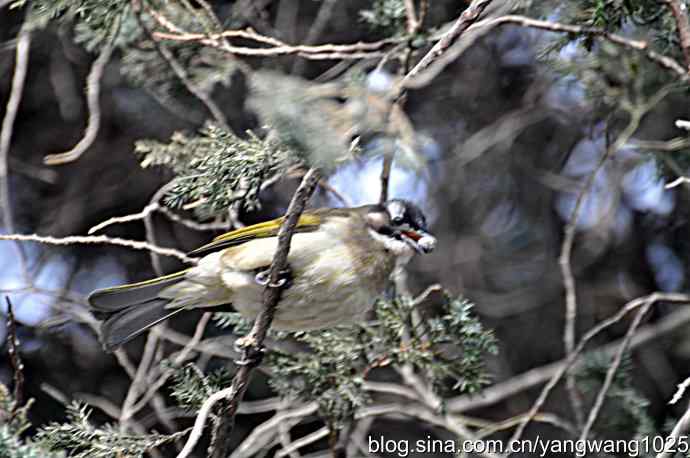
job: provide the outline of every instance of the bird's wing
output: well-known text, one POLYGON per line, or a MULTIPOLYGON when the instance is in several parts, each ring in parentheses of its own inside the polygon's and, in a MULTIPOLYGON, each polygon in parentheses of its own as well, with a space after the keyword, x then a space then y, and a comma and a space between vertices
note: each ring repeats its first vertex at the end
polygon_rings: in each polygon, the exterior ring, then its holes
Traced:
MULTIPOLYGON (((252 240, 276 236, 285 217, 283 217, 234 230, 216 237, 213 241, 190 252, 188 256, 202 256, 228 247, 240 245, 252 240)), ((294 233, 315 231, 320 225, 322 218, 318 213, 305 213, 299 219, 294 233)))

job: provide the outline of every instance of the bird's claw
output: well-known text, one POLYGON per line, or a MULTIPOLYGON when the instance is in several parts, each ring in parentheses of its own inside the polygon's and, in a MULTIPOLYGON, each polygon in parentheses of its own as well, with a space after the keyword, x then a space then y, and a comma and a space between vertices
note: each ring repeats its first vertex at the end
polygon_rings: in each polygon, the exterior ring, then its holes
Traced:
POLYGON ((255 276, 255 282, 261 286, 266 287, 275 288, 279 288, 288 287, 291 279, 291 271, 289 267, 279 272, 279 277, 278 281, 274 283, 270 282, 270 269, 265 270, 258 272, 255 276))

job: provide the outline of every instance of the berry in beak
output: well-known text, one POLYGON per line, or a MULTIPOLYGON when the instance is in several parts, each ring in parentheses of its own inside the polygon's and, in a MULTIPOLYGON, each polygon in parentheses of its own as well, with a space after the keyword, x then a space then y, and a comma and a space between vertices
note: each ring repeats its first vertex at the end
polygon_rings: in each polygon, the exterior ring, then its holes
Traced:
POLYGON ((436 243, 436 238, 426 232, 419 230, 406 230, 401 231, 402 239, 419 253, 428 253, 434 250, 436 243))

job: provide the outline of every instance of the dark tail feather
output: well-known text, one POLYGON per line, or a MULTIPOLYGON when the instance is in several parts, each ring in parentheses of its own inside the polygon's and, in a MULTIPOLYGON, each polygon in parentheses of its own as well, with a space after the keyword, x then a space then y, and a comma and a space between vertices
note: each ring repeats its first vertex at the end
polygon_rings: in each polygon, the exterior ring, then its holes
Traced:
POLYGON ((106 351, 112 352, 113 350, 137 336, 153 326, 169 318, 185 308, 181 308, 169 309, 165 307, 170 303, 169 299, 156 298, 143 303, 137 304, 116 312, 112 312, 101 326, 101 340, 106 351))
POLYGON ((157 298, 159 292, 163 289, 184 279, 187 271, 182 271, 176 273, 137 283, 96 290, 89 295, 88 302, 95 311, 108 312, 114 312, 125 309, 137 304, 141 304, 157 298))
POLYGON ((186 270, 172 274, 142 282, 97 290, 89 295, 88 301, 96 318, 104 321, 101 327, 101 339, 105 349, 110 352, 155 325, 177 313, 184 308, 165 308, 172 300, 158 297, 159 293, 165 288, 185 279, 186 270))

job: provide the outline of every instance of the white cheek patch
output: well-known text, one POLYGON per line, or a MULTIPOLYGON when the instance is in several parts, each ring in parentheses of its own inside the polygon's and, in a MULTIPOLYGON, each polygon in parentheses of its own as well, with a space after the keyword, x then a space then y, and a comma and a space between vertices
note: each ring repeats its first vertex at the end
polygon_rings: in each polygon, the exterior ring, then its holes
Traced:
POLYGON ((378 233, 378 232, 371 230, 369 231, 373 238, 383 245, 385 248, 398 257, 403 257, 409 259, 414 254, 414 250, 406 243, 404 241, 395 239, 378 233))

